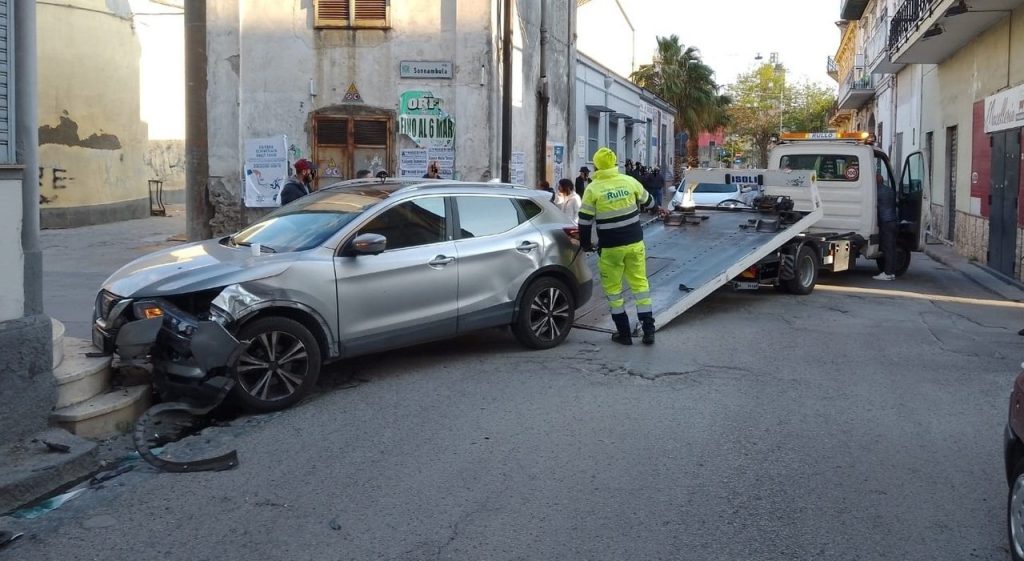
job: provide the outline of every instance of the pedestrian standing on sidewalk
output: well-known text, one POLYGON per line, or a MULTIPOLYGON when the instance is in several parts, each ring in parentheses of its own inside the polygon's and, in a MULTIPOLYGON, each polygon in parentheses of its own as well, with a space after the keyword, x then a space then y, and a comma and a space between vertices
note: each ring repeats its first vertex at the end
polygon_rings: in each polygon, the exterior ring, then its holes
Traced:
POLYGON ((581 206, 581 197, 575 192, 574 183, 566 177, 558 181, 558 188, 555 197, 555 204, 559 207, 569 220, 571 220, 574 224, 578 224, 578 213, 581 206))
POLYGON ((579 175, 575 180, 575 192, 582 198, 586 188, 592 181, 590 177, 590 169, 586 166, 582 166, 579 171, 579 175))
POLYGON ((285 184, 282 189, 280 198, 282 206, 287 204, 310 193, 310 186, 313 176, 313 171, 316 167, 313 163, 306 159, 300 159, 293 164, 295 172, 285 184))
POLYGON ((895 280, 895 272, 897 264, 897 246, 896 239, 898 224, 898 214, 895 190, 880 177, 876 177, 877 209, 879 243, 882 256, 883 271, 872 278, 876 280, 887 281, 895 280))
POLYGON ((611 337, 614 342, 625 345, 632 345, 631 331, 622 290, 623 276, 629 285, 636 304, 638 319, 642 327, 644 344, 653 344, 655 340, 655 328, 649 284, 646 272, 646 253, 639 213, 653 204, 653 199, 636 179, 618 172, 616 153, 603 146, 594 154, 593 159, 596 169, 595 180, 585 192, 579 214, 579 232, 582 249, 593 252, 591 225, 596 224, 599 249, 598 265, 603 289, 608 300, 617 333, 611 337))

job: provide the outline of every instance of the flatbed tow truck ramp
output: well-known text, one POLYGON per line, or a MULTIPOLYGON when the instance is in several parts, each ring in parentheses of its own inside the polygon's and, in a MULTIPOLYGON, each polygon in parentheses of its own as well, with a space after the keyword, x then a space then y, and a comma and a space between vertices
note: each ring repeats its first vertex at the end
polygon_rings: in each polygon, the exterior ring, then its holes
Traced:
MULTIPOLYGON (((777 266, 787 258, 800 255, 801 247, 810 244, 818 248, 817 240, 802 235, 823 216, 821 201, 812 172, 757 171, 763 187, 760 210, 748 208, 716 208, 696 207, 692 212, 673 212, 665 219, 651 219, 644 226, 647 264, 656 328, 661 328, 716 290, 735 280, 737 288, 753 289, 765 284, 763 278, 749 281, 737 278, 748 269, 765 263, 767 269, 775 262, 776 277, 784 280, 795 275, 792 267, 777 266), (775 197, 772 185, 779 185, 778 191, 795 195, 794 188, 801 191, 799 198, 775 197), (785 201, 795 200, 796 207, 789 211, 779 209, 785 201)), ((610 333, 615 332, 606 298, 597 281, 594 297, 577 311, 574 327, 610 333)), ((687 188, 697 183, 702 174, 696 170, 687 175, 687 188)), ((597 253, 587 254, 588 263, 597 278, 597 253)), ((628 285, 624 285, 628 311, 632 304, 628 285)))

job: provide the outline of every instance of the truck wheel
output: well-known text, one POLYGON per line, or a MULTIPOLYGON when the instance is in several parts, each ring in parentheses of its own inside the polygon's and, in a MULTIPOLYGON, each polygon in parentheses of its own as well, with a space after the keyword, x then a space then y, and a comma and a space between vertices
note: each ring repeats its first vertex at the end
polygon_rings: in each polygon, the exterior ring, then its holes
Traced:
MULTIPOLYGON (((898 277, 906 273, 909 268, 911 260, 911 253, 908 249, 904 241, 898 241, 896 254, 897 260, 897 264, 894 270, 894 274, 898 277)), ((876 259, 876 265, 879 272, 884 272, 885 264, 885 256, 884 255, 876 259)))
POLYGON ((798 253, 794 265, 794 274, 792 279, 783 281, 785 290, 790 293, 800 295, 806 295, 812 292, 816 283, 818 272, 818 265, 815 252, 811 247, 803 246, 798 253))
POLYGON ((520 343, 527 347, 535 349, 548 349, 559 345, 567 336, 573 324, 576 306, 572 294, 563 282, 551 277, 541 277, 528 286, 521 299, 518 313, 512 325, 513 332, 520 343))
POLYGON ((245 409, 256 412, 268 412, 284 409, 298 402, 314 387, 321 369, 321 354, 319 345, 314 335, 300 323, 288 318, 272 316, 255 320, 244 325, 236 336, 248 346, 231 370, 236 383, 232 389, 232 397, 245 409))

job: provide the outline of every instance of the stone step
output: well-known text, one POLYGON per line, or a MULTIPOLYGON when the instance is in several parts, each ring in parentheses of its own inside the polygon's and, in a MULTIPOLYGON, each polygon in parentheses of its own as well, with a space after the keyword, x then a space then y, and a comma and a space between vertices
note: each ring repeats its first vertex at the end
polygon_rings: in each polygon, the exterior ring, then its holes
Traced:
POLYGON ((60 365, 64 358, 63 349, 63 345, 66 329, 62 322, 51 317, 52 333, 52 369, 56 369, 60 365))
POLYGON ((102 438, 131 431, 135 421, 150 405, 150 385, 139 385, 114 390, 94 397, 84 402, 55 410, 51 415, 51 422, 77 435, 89 438, 102 438))
POLYGON ((71 337, 64 337, 62 346, 64 358, 59 367, 53 370, 57 385, 57 400, 55 408, 59 409, 85 401, 109 390, 112 372, 110 357, 92 358, 85 354, 97 351, 90 341, 71 337))

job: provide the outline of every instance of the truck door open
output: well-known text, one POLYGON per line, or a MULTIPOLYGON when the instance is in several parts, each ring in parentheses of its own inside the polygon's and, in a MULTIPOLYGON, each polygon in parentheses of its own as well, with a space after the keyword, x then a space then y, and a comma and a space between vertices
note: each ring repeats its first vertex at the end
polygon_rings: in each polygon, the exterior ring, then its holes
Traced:
POLYGON ((914 152, 905 159, 898 191, 898 209, 901 235, 911 242, 910 250, 921 251, 924 246, 924 237, 926 230, 928 191, 928 183, 926 163, 923 152, 914 152))

